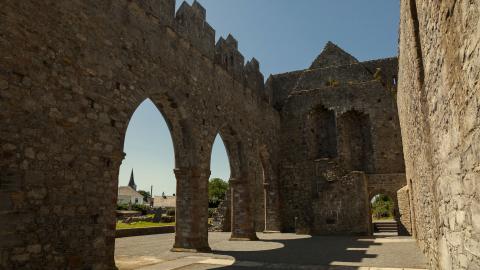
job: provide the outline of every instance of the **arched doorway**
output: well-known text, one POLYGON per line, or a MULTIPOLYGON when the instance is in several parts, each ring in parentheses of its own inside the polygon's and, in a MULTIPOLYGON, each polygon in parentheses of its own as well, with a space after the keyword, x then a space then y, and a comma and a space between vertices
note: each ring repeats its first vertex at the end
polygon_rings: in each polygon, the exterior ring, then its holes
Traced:
POLYGON ((253 177, 252 172, 249 172, 247 167, 248 161, 247 154, 244 148, 244 145, 238 132, 229 125, 225 125, 219 129, 215 137, 220 138, 224 145, 230 167, 229 188, 230 216, 231 240, 254 240, 258 239, 256 235, 253 216, 251 207, 250 180, 253 177))
POLYGON ((231 231, 231 191, 229 187, 230 174, 230 164, 228 154, 224 143, 219 133, 216 135, 212 148, 212 152, 210 162, 210 168, 211 172, 210 176, 208 189, 209 199, 209 231, 216 231, 227 232, 231 231))
POLYGON ((132 116, 127 129, 124 142, 124 146, 125 158, 120 166, 119 177, 119 186, 127 186, 131 179, 137 186, 137 190, 147 191, 151 197, 152 190, 154 195, 159 195, 171 196, 175 194, 176 190, 176 182, 173 170, 175 166, 175 158, 174 149, 169 127, 162 114, 150 99, 146 99, 138 107, 132 116))
MULTIPOLYGON (((171 124, 151 99, 145 99, 136 109, 130 118, 124 138, 124 150, 125 157, 119 169, 118 180, 118 191, 116 215, 116 236, 124 236, 129 229, 163 228, 170 227, 169 231, 173 232, 176 221, 176 179, 174 174, 175 162, 175 150, 171 130, 171 124)), ((115 253, 115 258, 117 266, 130 263, 127 248, 123 248, 124 243, 129 241, 119 241, 116 246, 115 253)))
POLYGON ((384 192, 374 192, 369 201, 370 205, 369 217, 371 222, 371 228, 373 235, 384 236, 398 236, 398 205, 395 195, 384 192))

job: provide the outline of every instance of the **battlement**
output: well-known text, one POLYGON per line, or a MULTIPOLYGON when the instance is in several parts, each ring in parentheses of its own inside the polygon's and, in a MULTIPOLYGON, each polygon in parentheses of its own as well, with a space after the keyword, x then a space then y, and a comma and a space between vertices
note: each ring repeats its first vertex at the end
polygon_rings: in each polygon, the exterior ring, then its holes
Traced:
POLYGON ((238 43, 236 39, 231 35, 229 35, 226 40, 222 37, 219 39, 215 47, 215 63, 219 65, 232 75, 235 79, 239 81, 243 81, 244 75, 244 57, 238 50, 238 43))
POLYGON ((228 46, 233 49, 236 50, 238 50, 238 42, 230 33, 225 41, 227 45, 228 46))
POLYGON ((256 58, 252 58, 251 60, 247 62, 244 68, 244 71, 246 83, 249 88, 257 92, 258 96, 259 95, 266 100, 269 100, 266 95, 265 90, 264 77, 262 73, 260 71, 260 65, 256 58))
POLYGON ((245 66, 245 71, 249 71, 253 72, 255 71, 259 71, 259 63, 257 59, 256 58, 252 58, 249 62, 248 60, 245 66))
POLYGON ((206 21, 206 11, 196 0, 191 7, 187 2, 184 1, 176 13, 175 18, 174 28, 179 35, 190 41, 192 45, 208 58, 213 61, 214 57, 215 31, 206 21))
POLYGON ((192 7, 193 11, 205 21, 206 21, 206 9, 202 6, 196 1, 194 1, 192 5, 192 7))
POLYGON ((195 1, 191 5, 186 2, 183 2, 173 17, 175 4, 175 0, 141 0, 139 5, 147 11, 150 10, 163 10, 163 14, 159 13, 154 16, 164 18, 161 21, 170 26, 171 25, 176 33, 181 37, 189 41, 192 46, 209 59, 224 69, 237 81, 244 84, 260 95, 264 96, 264 87, 263 74, 261 74, 258 61, 254 58, 245 64, 245 59, 238 49, 238 42, 230 33, 225 40, 222 36, 215 44, 215 30, 210 26, 206 20, 206 10, 199 2, 195 1), (171 21, 174 23, 169 23, 169 14, 171 14, 171 21))
POLYGON ((182 38, 189 42, 191 46, 215 64, 223 68, 226 72, 230 74, 234 80, 249 87, 253 91, 262 97, 265 96, 264 76, 260 71, 260 63, 254 58, 249 61, 245 64, 245 58, 238 49, 238 41, 230 34, 225 38, 221 37, 215 44, 215 30, 210 26, 206 20, 206 10, 198 1, 194 1, 191 5, 184 1, 175 14, 175 0, 140 0, 136 2, 138 6, 144 10, 146 15, 156 18, 160 24, 170 27, 182 38))

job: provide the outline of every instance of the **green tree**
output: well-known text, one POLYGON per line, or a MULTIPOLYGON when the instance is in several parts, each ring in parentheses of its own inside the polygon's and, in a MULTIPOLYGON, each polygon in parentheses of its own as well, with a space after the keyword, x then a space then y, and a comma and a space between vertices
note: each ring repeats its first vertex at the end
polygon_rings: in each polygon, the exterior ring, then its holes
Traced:
POLYGON ((374 219, 391 218, 394 216, 394 203, 392 199, 388 196, 383 194, 378 194, 380 195, 375 196, 373 200, 372 201, 372 215, 374 219))
POLYGON ((209 207, 212 208, 216 208, 220 202, 221 201, 225 199, 225 195, 228 189, 228 182, 224 181, 223 179, 217 178, 212 178, 214 179, 210 179, 208 188, 209 200, 209 207))
POLYGON ((144 202, 148 202, 148 199, 152 197, 151 196, 150 192, 145 191, 143 190, 139 190, 138 193, 140 193, 143 197, 144 202))

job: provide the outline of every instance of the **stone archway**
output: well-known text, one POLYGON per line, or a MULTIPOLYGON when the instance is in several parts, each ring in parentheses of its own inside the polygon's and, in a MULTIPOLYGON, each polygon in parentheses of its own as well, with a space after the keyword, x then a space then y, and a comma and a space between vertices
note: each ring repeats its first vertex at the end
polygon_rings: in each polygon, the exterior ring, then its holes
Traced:
POLYGON ((390 198, 393 202, 393 217, 396 223, 397 233, 399 233, 398 226, 398 225, 400 221, 398 200, 396 192, 389 191, 384 189, 377 189, 369 191, 368 200, 368 207, 369 229, 369 234, 373 235, 374 231, 374 224, 372 216, 372 201, 375 196, 380 195, 385 195, 390 198))
MULTIPOLYGON (((0 75, 2 98, 6 96, 1 116, 2 157, 0 175, 1 219, 5 221, 0 232, 2 243, 0 266, 4 268, 27 268, 33 266, 51 269, 62 268, 80 269, 87 268, 109 269, 114 267, 114 221, 113 208, 117 197, 118 169, 124 157, 123 146, 128 121, 140 103, 149 97, 168 122, 174 146, 177 189, 177 220, 174 250, 208 251, 208 230, 207 185, 210 172, 205 157, 209 155, 205 146, 213 129, 223 123, 234 123, 233 127, 242 133, 231 140, 231 152, 237 152, 242 162, 233 176, 239 183, 235 190, 237 206, 250 201, 247 183, 251 176, 247 168, 252 159, 251 142, 260 137, 272 139, 277 135, 279 114, 260 97, 264 95, 263 76, 255 59, 246 63, 238 50, 238 42, 232 37, 219 40, 216 47, 214 30, 207 26, 205 10, 197 3, 193 6, 184 3, 175 16, 175 1, 122 1, 109 2, 71 2, 47 1, 31 3, 7 0, 4 7, 5 23, 0 32, 12 42, 0 42, 0 60, 3 71, 0 75), (226 67, 217 56, 235 57, 226 67), (42 247, 40 253, 26 251, 28 246, 42 247), (33 10, 40 15, 33 21, 31 16, 33 10), (30 35, 18 35, 18 31, 27 31, 30 35)), ((239 223, 243 217, 236 214, 239 233, 232 238, 255 238, 250 221, 239 223)))
POLYGON ((264 192, 264 232, 278 232, 281 230, 280 225, 279 208, 278 186, 277 180, 276 173, 272 166, 271 156, 265 144, 259 147, 259 158, 261 165, 262 169, 264 192))
POLYGON ((175 168, 172 168, 176 179, 176 199, 175 232, 175 241, 172 251, 211 251, 208 245, 207 224, 208 218, 207 209, 203 209, 201 202, 208 199, 208 190, 203 180, 208 178, 210 174, 209 170, 198 161, 197 153, 198 145, 197 140, 191 135, 194 134, 192 124, 182 109, 181 105, 177 99, 169 91, 163 94, 153 91, 151 100, 161 114, 167 125, 169 130, 173 145, 175 162, 175 168))
POLYGON ((257 240, 251 206, 251 198, 249 181, 249 173, 247 166, 248 159, 244 147, 244 143, 241 139, 241 135, 230 125, 225 125, 219 129, 218 132, 224 143, 229 159, 231 176, 229 182, 230 187, 231 225, 231 240, 257 240))

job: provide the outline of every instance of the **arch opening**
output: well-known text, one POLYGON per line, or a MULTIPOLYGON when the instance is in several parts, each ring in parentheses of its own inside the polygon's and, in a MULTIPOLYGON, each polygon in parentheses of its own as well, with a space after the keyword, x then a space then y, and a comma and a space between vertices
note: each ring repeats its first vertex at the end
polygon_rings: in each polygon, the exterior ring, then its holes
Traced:
POLYGON ((395 197, 391 194, 383 192, 375 192, 373 196, 370 196, 369 204, 370 208, 369 215, 373 235, 384 236, 398 236, 397 203, 395 197))
POLYGON ((231 176, 231 164, 228 151, 222 136, 218 133, 215 138, 212 148, 210 160, 210 169, 211 173, 208 185, 209 223, 209 231, 219 231, 226 232, 231 231, 231 222, 230 218, 231 214, 231 200, 229 183, 231 176))
MULTIPOLYGON (((137 106, 130 119, 124 137, 124 148, 125 157, 119 169, 118 178, 118 192, 116 208, 116 227, 117 233, 121 230, 136 228, 175 226, 176 194, 176 178, 174 174, 175 160, 174 136, 171 132, 172 128, 171 122, 151 99, 146 99, 137 106)), ((116 249, 115 256, 128 255, 121 249, 116 249)), ((122 261, 117 261, 117 266, 121 266, 122 261)))
POLYGON ((218 133, 224 144, 230 166, 230 177, 228 194, 230 197, 225 200, 229 205, 230 214, 224 212, 223 216, 226 221, 226 228, 232 232, 230 240, 254 240, 258 239, 255 234, 254 221, 252 208, 251 192, 250 187, 254 176, 253 172, 249 171, 246 165, 250 161, 248 158, 248 153, 244 152, 244 145, 240 139, 237 132, 230 126, 225 126, 220 128, 218 133), (227 225, 230 221, 230 226, 227 225))

